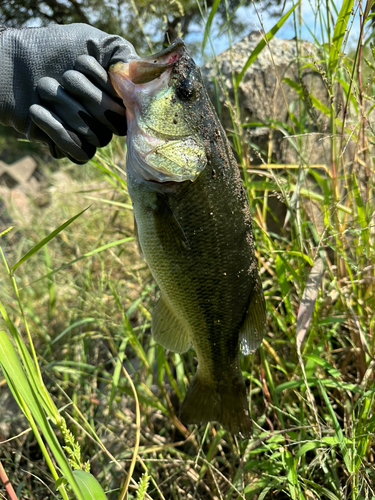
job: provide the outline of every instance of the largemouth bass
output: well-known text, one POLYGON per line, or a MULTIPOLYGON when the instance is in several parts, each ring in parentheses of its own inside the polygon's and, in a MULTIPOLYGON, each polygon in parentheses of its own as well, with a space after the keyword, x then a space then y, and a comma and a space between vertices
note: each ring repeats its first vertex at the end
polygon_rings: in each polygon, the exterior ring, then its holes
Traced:
POLYGON ((185 424, 217 421, 231 432, 249 436, 252 428, 245 385, 240 368, 240 348, 245 355, 257 349, 263 337, 266 318, 264 298, 254 251, 252 223, 248 202, 241 180, 238 167, 223 129, 205 90, 199 69, 188 54, 182 41, 177 39, 170 47, 151 57, 113 65, 109 71, 112 84, 125 103, 128 127, 126 164, 128 189, 133 205, 139 244, 144 257, 161 291, 161 296, 152 315, 152 332, 156 341, 165 348, 180 353, 194 347, 198 361, 198 367, 180 411, 180 418, 185 424))

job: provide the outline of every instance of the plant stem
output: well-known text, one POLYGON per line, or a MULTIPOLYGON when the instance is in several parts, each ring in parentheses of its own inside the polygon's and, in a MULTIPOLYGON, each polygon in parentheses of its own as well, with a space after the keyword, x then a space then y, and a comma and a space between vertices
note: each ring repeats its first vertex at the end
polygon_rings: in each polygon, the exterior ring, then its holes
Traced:
POLYGON ((15 491, 14 490, 12 485, 9 480, 7 475, 2 465, 1 460, 0 463, 0 479, 4 485, 5 488, 10 498, 10 500, 18 500, 18 498, 15 491))

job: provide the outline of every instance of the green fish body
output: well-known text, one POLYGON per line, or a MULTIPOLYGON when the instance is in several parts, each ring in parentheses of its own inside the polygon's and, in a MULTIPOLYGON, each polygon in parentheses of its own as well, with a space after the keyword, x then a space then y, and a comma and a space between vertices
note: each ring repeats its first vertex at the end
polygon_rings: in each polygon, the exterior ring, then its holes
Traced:
POLYGON ((204 88, 199 70, 192 59, 187 55, 180 40, 166 50, 149 58, 125 64, 119 63, 110 69, 111 81, 127 107, 128 135, 127 178, 129 193, 132 200, 140 248, 161 291, 161 296, 153 313, 152 332, 157 342, 167 349, 181 353, 193 346, 198 360, 198 368, 181 408, 180 417, 184 423, 220 422, 229 432, 250 435, 251 427, 245 386, 240 369, 240 348, 247 355, 260 345, 265 326, 265 304, 255 256, 251 216, 247 199, 240 177, 238 167, 224 132, 204 88))

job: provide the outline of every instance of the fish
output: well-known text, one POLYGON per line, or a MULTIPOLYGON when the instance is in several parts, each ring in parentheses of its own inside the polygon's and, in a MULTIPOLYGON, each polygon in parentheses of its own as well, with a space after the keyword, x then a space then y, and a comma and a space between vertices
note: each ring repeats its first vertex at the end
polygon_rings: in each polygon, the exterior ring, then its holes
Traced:
POLYGON ((251 214, 239 167, 218 117, 205 89, 200 71, 180 38, 155 55, 112 65, 109 69, 110 82, 125 105, 128 131, 127 142, 126 173, 128 189, 133 205, 136 232, 140 249, 160 290, 161 294, 152 315, 151 331, 157 343, 173 352, 182 353, 193 347, 198 361, 197 369, 180 408, 180 419, 185 425, 218 422, 229 432, 247 437, 251 436, 252 428, 246 387, 240 367, 240 352, 247 355, 256 350, 262 341, 266 324, 266 306, 256 258, 251 214))

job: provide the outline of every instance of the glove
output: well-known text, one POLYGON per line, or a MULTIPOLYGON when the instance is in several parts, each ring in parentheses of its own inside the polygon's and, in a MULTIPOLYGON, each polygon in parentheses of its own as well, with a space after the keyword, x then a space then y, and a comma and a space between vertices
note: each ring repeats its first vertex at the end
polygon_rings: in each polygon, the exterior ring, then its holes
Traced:
POLYGON ((47 144, 53 157, 58 158, 67 157, 76 163, 84 163, 94 156, 97 147, 101 147, 109 143, 113 133, 117 135, 126 135, 126 126, 125 109, 112 88, 107 73, 109 66, 119 61, 127 62, 138 57, 132 45, 121 37, 107 34, 86 24, 72 24, 70 25, 51 25, 45 28, 7 29, 0 29, 0 124, 13 127, 31 141, 43 142, 47 144))

